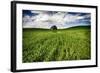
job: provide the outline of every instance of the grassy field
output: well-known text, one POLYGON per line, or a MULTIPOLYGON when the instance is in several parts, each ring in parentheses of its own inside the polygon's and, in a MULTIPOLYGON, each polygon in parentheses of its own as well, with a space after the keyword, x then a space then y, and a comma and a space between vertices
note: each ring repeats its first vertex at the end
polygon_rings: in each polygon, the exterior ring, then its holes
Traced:
POLYGON ((24 27, 23 32, 23 62, 26 63, 35 62, 39 62, 56 61, 73 60, 84 60, 91 59, 91 43, 90 39, 91 40, 90 36, 91 34, 90 27, 86 26, 82 26, 78 27, 74 27, 66 29, 62 29, 62 30, 60 29, 55 31, 47 29, 25 29, 24 27))

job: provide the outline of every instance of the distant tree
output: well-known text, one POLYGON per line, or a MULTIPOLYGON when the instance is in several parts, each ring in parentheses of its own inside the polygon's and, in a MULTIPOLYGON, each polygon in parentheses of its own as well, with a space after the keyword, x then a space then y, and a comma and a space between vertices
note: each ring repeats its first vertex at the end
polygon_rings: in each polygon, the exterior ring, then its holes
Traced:
POLYGON ((57 26, 53 25, 51 28, 51 30, 57 30, 57 26))

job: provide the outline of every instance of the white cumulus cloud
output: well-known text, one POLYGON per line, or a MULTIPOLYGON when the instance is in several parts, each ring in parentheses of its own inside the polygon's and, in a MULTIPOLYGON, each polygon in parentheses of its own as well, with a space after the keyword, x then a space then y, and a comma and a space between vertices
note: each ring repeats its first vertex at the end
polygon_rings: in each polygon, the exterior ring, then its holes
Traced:
POLYGON ((67 13, 69 12, 58 12, 51 15, 47 13, 49 12, 43 11, 31 11, 31 13, 37 13, 37 15, 33 16, 29 16, 27 15, 23 17, 23 28, 49 28, 54 25, 55 25, 59 28, 63 28, 66 26, 64 25, 68 25, 65 23, 75 22, 76 20, 83 19, 91 16, 89 15, 80 16, 79 14, 74 15, 70 14, 67 13))

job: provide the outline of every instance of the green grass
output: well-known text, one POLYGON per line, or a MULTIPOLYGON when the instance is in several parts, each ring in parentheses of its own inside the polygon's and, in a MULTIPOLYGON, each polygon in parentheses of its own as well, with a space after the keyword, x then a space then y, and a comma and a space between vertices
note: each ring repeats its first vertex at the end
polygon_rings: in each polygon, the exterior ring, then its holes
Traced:
POLYGON ((41 62, 54 61, 75 60, 86 60, 91 59, 91 43, 90 39, 91 40, 90 36, 91 34, 90 27, 82 26, 80 27, 74 27, 66 29, 62 29, 61 31, 61 29, 54 31, 46 29, 23 29, 23 54, 22 58, 23 56, 23 61, 24 63, 37 62, 41 62))

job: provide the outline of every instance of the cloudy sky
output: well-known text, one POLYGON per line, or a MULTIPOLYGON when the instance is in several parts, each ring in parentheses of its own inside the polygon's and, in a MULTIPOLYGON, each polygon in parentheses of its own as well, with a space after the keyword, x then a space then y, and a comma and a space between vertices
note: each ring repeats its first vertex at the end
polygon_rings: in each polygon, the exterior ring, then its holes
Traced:
POLYGON ((43 28, 50 29, 51 26, 56 25, 58 29, 69 28, 69 27, 80 26, 87 26, 91 24, 91 14, 89 13, 85 13, 73 12, 69 12, 65 11, 67 12, 53 11, 41 11, 27 10, 23 10, 23 17, 22 18, 23 28, 43 28))

